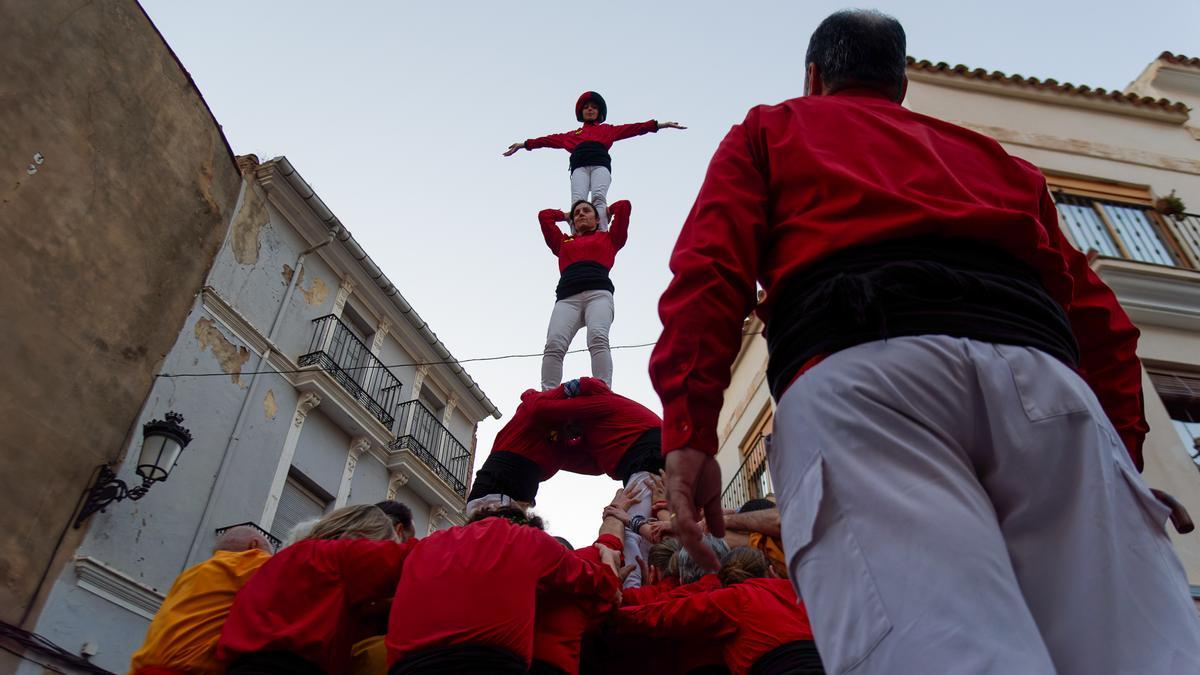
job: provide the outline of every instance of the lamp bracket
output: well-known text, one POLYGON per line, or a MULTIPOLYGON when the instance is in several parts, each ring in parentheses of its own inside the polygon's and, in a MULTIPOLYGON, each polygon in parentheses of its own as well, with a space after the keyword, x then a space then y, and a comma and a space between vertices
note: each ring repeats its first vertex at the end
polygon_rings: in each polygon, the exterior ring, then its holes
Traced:
POLYGON ((74 523, 74 528, 78 529, 93 514, 98 511, 104 512, 107 506, 114 502, 122 501, 126 499, 135 501, 140 499, 148 492, 149 486, 153 481, 144 478, 142 484, 131 488, 122 480, 118 479, 107 463, 100 467, 99 474, 94 483, 88 490, 83 506, 74 523))

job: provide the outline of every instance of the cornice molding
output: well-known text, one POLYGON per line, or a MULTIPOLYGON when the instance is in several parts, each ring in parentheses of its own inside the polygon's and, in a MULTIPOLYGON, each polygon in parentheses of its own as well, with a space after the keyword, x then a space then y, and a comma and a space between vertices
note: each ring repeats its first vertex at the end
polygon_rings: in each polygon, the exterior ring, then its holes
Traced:
POLYGON ((73 560, 77 579, 77 586, 148 620, 152 620, 164 600, 165 595, 99 560, 88 556, 78 556, 73 560))

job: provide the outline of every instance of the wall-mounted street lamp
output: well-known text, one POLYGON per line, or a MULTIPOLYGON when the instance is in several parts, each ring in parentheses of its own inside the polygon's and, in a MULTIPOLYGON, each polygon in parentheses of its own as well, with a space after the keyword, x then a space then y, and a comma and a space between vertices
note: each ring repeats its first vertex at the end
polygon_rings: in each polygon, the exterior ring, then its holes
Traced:
POLYGON ((128 499, 136 501, 144 496, 153 483, 167 480, 182 451, 192 440, 190 431, 179 424, 185 419, 181 415, 172 411, 165 414, 165 420, 153 420, 143 426, 143 441, 137 471, 142 478, 142 485, 131 488, 112 471, 108 464, 102 465, 96 481, 87 491, 85 502, 74 524, 77 529, 95 512, 104 510, 111 503, 128 499))

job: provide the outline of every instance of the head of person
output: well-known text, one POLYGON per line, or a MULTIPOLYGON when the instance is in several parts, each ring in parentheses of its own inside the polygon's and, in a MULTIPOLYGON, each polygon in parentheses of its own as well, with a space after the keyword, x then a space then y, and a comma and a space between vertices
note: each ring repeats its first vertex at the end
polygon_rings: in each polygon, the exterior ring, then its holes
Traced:
POLYGON ((416 538, 412 512, 410 508, 403 504, 394 500, 386 500, 374 504, 392 520, 394 529, 401 542, 416 538))
POLYGON ((769 499, 757 498, 746 501, 737 511, 739 514, 772 509, 777 508, 777 504, 769 499))
POLYGON ((730 550, 721 560, 721 566, 718 576, 723 586, 739 583, 748 579, 772 576, 771 568, 764 554, 757 549, 741 546, 730 550))
POLYGON ((670 577, 678 577, 678 553, 681 547, 678 539, 667 537, 658 543, 651 545, 647 552, 646 561, 651 570, 651 574, 658 580, 670 577))
POLYGON ((605 121, 607 114, 607 110, 606 103, 601 95, 593 91, 587 91, 580 96, 576 103, 575 109, 577 120, 583 123, 588 124, 594 123, 599 124, 605 121))
MULTIPOLYGON (((688 584, 697 581, 709 572, 698 563, 684 547, 677 554, 680 584, 688 584)), ((713 552, 720 561, 730 550, 724 540, 717 538, 712 535, 705 535, 704 542, 713 552)))
POLYGON ((587 234, 593 232, 597 229, 599 222, 598 212, 595 207, 590 201, 581 199, 574 203, 568 216, 569 223, 576 234, 587 234))
POLYGON ((552 537, 559 543, 564 546, 568 550, 575 550, 569 541, 563 537, 559 536, 552 537))
POLYGON ((343 507, 326 515, 316 522, 306 535, 297 541, 317 540, 361 539, 399 541, 392 519, 379 508, 370 504, 343 507))
POLYGON ((865 89, 878 92, 895 102, 902 101, 907 89, 906 60, 906 37, 902 25, 894 18, 875 10, 845 9, 834 13, 822 21, 811 36, 806 55, 805 95, 831 95, 847 89, 865 89))
POLYGON ((221 551, 232 552, 242 552, 252 550, 258 550, 270 554, 274 549, 265 536, 256 529, 246 526, 238 526, 229 529, 220 534, 215 541, 213 548, 214 553, 221 551))
POLYGON ((540 530, 544 530, 544 523, 540 517, 529 513, 521 507, 513 505, 481 508, 472 513, 468 519, 468 524, 482 521, 491 518, 502 518, 516 525, 533 527, 540 530))

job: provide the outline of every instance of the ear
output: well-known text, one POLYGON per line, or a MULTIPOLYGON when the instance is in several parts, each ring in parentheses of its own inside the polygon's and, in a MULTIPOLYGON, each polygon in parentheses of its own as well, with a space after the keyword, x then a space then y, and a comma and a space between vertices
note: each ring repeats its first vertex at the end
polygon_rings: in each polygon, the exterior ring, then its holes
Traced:
POLYGON ((804 96, 821 96, 825 94, 825 90, 821 76, 816 64, 811 62, 806 65, 806 69, 804 91, 804 96))

